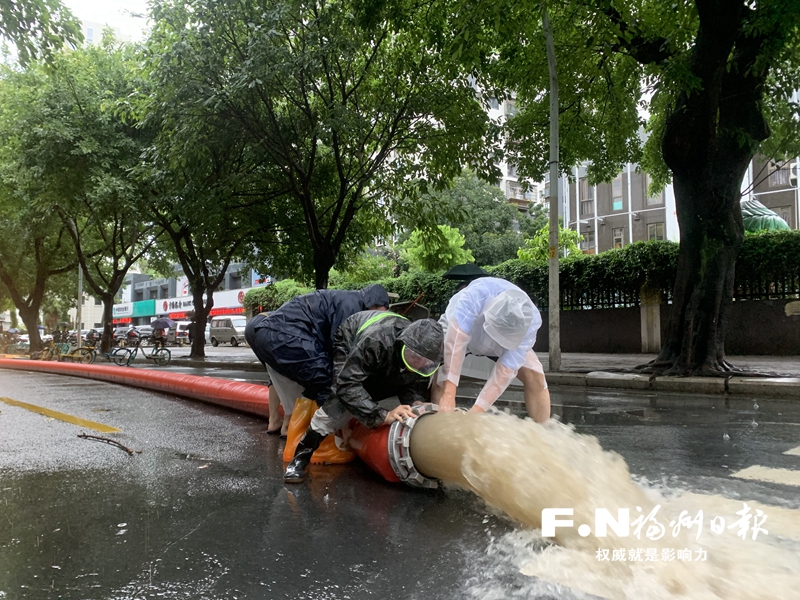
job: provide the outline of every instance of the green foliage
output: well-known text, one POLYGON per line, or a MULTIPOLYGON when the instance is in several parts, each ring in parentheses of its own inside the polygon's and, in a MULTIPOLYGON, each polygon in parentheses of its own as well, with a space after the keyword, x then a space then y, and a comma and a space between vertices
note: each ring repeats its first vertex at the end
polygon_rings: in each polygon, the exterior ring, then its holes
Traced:
POLYGON ((364 5, 361 1, 343 0, 322 1, 278 0, 267 7, 255 0, 229 3, 206 0, 173 0, 154 4, 154 30, 148 46, 154 86, 149 107, 164 109, 178 133, 199 129, 238 140, 243 145, 240 178, 248 183, 241 200, 253 208, 252 219, 262 223, 258 255, 271 272, 315 279, 317 287, 326 286, 330 267, 344 268, 374 237, 391 235, 394 224, 433 228, 436 208, 424 200, 424 194, 460 172, 462 163, 475 164, 483 173, 496 174, 494 139, 497 132, 476 98, 470 74, 454 65, 439 49, 448 25, 423 5, 405 1, 364 5))
MULTIPOLYGON (((545 262, 548 260, 549 246, 549 224, 538 231, 532 239, 526 239, 524 247, 518 250, 517 257, 521 260, 525 260, 539 262, 545 262)), ((582 254, 579 244, 583 240, 583 236, 578 232, 572 229, 565 229, 559 226, 559 257, 572 257, 582 254)))
POLYGON ((438 228, 438 235, 429 233, 424 230, 415 230, 407 241, 401 245, 401 255, 410 265, 412 269, 418 269, 433 272, 445 270, 458 264, 471 263, 475 261, 471 251, 463 248, 465 241, 459 230, 442 224, 438 228))
POLYGON ((737 259, 734 296, 748 299, 795 297, 800 290, 800 231, 765 231, 747 234, 741 251, 737 259))
POLYGON ((435 205, 439 207, 441 214, 438 223, 459 229, 465 240, 464 248, 472 252, 477 265, 486 265, 497 264, 515 256, 517 249, 523 244, 523 238, 515 229, 515 223, 519 223, 519 229, 524 231, 530 220, 526 215, 520 213, 516 207, 508 202, 503 193, 498 187, 481 180, 472 172, 466 171, 454 180, 451 188, 429 194, 435 205))
MULTIPOLYGON (((582 255, 560 262, 561 300, 562 309, 604 308, 639 305, 641 288, 645 286, 660 291, 664 300, 669 299, 677 271, 679 245, 669 241, 649 241, 636 243, 594 255, 582 255)), ((748 234, 737 263, 736 296, 742 298, 759 298, 782 297, 800 292, 800 230, 748 234)), ((377 281, 389 291, 398 294, 400 301, 412 301, 424 292, 419 302, 430 309, 433 316, 441 315, 460 283, 443 279, 440 273, 412 271, 393 278, 377 281)), ((491 275, 511 281, 527 292, 541 310, 548 307, 548 269, 546 263, 515 259, 487 269, 491 275)), ((253 289, 245 296, 245 306, 252 310, 261 305, 270 311, 292 297, 310 291, 292 281, 282 281, 270 287, 253 289)), ((347 289, 363 288, 364 283, 350 285, 347 289)))
POLYGON ((10 40, 16 45, 19 63, 26 65, 39 55, 47 58, 66 43, 74 46, 83 41, 80 23, 59 0, 0 0, 0 35, 10 40))
POLYGON ((394 276, 397 269, 400 257, 399 252, 389 248, 381 248, 377 250, 367 249, 354 260, 343 273, 332 269, 329 283, 329 287, 343 289, 358 289, 365 286, 366 284, 394 276))
POLYGON ((289 300, 297 296, 309 293, 314 289, 299 284, 292 279, 278 281, 268 286, 252 288, 245 294, 243 301, 243 305, 248 312, 265 311, 267 312, 275 310, 289 300))
POLYGON ((136 77, 134 49, 116 44, 108 34, 101 43, 54 55, 49 63, 34 62, 23 72, 5 70, 0 102, 0 133, 5 143, 0 155, 0 170, 7 184, 32 205, 62 222, 83 267, 87 289, 109 303, 119 289, 130 266, 146 253, 154 239, 153 224, 142 216, 147 212, 142 200, 148 195, 132 174, 132 169, 140 160, 145 140, 135 124, 126 119, 124 106, 139 82, 136 77))

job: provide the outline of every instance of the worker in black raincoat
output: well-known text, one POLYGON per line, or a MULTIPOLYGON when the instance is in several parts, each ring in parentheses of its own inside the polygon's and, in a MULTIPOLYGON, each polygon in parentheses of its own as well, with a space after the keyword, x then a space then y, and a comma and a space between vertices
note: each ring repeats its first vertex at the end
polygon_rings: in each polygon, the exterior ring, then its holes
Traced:
MULTIPOLYGON (((330 394, 332 375, 333 338, 342 323, 353 314, 366 310, 386 309, 389 305, 389 297, 385 287, 375 284, 356 291, 334 290, 320 290, 294 298, 285 303, 278 310, 255 316, 248 324, 245 331, 245 338, 259 360, 266 366, 284 409, 285 415, 291 415, 295 401, 300 395, 316 401, 320 405, 324 404, 330 394)), ((274 424, 270 424, 271 432, 278 432, 274 424)), ((283 434, 289 424, 286 417, 283 434)))
POLYGON ((411 322, 396 313, 369 311, 356 314, 346 320, 336 335, 333 361, 334 375, 331 397, 325 405, 317 410, 284 475, 284 482, 299 483, 305 479, 305 470, 314 452, 326 436, 341 428, 353 417, 372 429, 382 424, 415 417, 411 407, 416 401, 428 401, 418 390, 426 390, 428 379, 435 373, 442 361, 444 336, 441 325, 432 318, 411 322), (376 402, 397 395, 402 404, 391 411, 381 408, 376 402))

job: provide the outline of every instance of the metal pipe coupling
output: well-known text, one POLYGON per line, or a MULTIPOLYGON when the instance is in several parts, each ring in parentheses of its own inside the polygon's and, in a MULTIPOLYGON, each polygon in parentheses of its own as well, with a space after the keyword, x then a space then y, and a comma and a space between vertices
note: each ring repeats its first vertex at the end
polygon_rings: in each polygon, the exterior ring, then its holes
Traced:
POLYGON ((419 416, 412 419, 407 419, 403 422, 397 421, 391 425, 388 440, 388 450, 390 466, 401 481, 414 487, 433 489, 439 488, 441 482, 437 479, 433 479, 423 476, 415 467, 410 452, 410 441, 412 432, 416 423, 421 417, 439 411, 438 405, 432 404, 423 404, 412 407, 412 411, 419 416))

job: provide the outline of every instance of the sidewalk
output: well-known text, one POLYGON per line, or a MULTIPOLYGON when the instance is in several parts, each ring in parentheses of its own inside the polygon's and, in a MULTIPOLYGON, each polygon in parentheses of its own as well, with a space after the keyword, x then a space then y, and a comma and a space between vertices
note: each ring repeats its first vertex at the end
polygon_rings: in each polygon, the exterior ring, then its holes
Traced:
MULTIPOLYGON (((562 369, 556 373, 549 372, 547 354, 539 355, 547 374, 547 380, 550 387, 567 386, 635 390, 646 390, 695 394, 722 394, 791 399, 800 399, 800 356, 731 356, 728 361, 734 366, 775 375, 774 377, 735 377, 727 378, 693 377, 654 377, 635 374, 629 371, 656 358, 656 354, 608 354, 564 353, 562 357, 562 369)), ((260 371, 264 368, 253 356, 249 349, 220 348, 207 348, 207 358, 198 360, 188 359, 188 348, 183 356, 177 356, 174 351, 172 365, 196 368, 216 368, 249 371, 260 371)), ((464 377, 476 383, 486 376, 493 365, 474 360, 469 364, 465 364, 464 377)))

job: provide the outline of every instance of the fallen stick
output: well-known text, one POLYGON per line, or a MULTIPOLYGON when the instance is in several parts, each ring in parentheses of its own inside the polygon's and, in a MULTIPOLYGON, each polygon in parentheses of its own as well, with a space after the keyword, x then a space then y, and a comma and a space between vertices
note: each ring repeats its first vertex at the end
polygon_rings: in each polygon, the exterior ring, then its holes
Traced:
POLYGON ((135 453, 141 454, 141 451, 135 451, 125 446, 119 442, 110 438, 82 433, 77 435, 79 438, 96 440, 116 446, 125 451, 131 456, 135 453))

